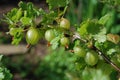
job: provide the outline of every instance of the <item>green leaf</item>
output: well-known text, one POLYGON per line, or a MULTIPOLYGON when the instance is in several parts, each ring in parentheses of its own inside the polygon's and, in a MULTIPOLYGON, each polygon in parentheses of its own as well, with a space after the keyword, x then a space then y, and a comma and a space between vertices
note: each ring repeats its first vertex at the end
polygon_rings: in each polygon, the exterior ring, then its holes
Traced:
POLYGON ((13 25, 13 21, 11 19, 5 15, 4 14, 5 20, 2 20, 5 22, 9 24, 9 25, 13 25))
POLYGON ((2 66, 1 68, 0 66, 0 80, 12 80, 12 75, 8 69, 6 67, 2 66))
MULTIPOLYGON (((10 12, 8 12, 6 16, 8 18, 5 18, 10 20, 8 21, 18 22, 16 20, 16 14, 18 10, 17 8, 13 8, 10 12)), ((12 22, 8 22, 10 23, 12 22)))
POLYGON ((108 65, 110 64, 104 62, 103 60, 99 60, 97 67, 97 69, 101 69, 104 74, 110 75, 112 70, 114 69, 110 66, 112 65, 108 65), (108 67, 109 67, 109 68, 108 69, 108 67))
MULTIPOLYGON (((12 75, 8 69, 4 66, 3 65, 0 59, 0 79, 1 80, 12 80, 12 75)), ((0 58, 1 60, 3 55, 0 55, 0 58)))
POLYGON ((87 20, 83 22, 82 22, 80 26, 80 28, 78 28, 78 31, 81 36, 87 35, 91 34, 94 35, 100 32, 101 28, 101 26, 98 22, 97 20, 87 20))
POLYGON ((80 44, 80 40, 76 40, 75 43, 74 47, 75 46, 81 45, 80 44))
POLYGON ((95 40, 99 42, 99 43, 104 42, 107 40, 106 37, 106 28, 102 28, 104 29, 101 29, 99 33, 93 36, 95 40))
POLYGON ((98 69, 87 68, 83 71, 82 76, 82 80, 110 80, 109 77, 109 75, 104 74, 102 70, 98 69))
POLYGON ((20 20, 23 25, 30 25, 32 23, 32 19, 27 17, 22 17, 20 20))
POLYGON ((101 25, 96 21, 98 20, 91 20, 89 23, 88 28, 87 26, 87 30, 89 34, 94 34, 92 35, 99 33, 101 29, 102 25, 101 25))
POLYGON ((114 48, 112 48, 108 50, 107 53, 109 55, 111 55, 117 52, 118 51, 114 48))
POLYGON ((6 68, 5 67, 3 73, 5 76, 3 80, 12 80, 12 75, 8 69, 6 68))
POLYGON ((12 36, 15 36, 18 32, 22 32, 24 30, 21 28, 10 28, 10 31, 9 31, 12 36))
POLYGON ((7 17, 11 18, 17 13, 18 9, 17 8, 13 8, 10 12, 7 13, 7 17))
POLYGON ((60 36, 59 36, 55 38, 50 42, 52 45, 52 49, 56 49, 57 48, 59 44, 60 36))
POLYGON ((9 32, 11 36, 14 36, 16 34, 17 30, 21 29, 19 28, 15 28, 10 26, 10 31, 9 32))
MULTIPOLYGON (((117 45, 109 41, 102 42, 100 43, 96 41, 95 43, 95 47, 96 47, 103 52, 108 55, 113 54, 110 52, 113 52, 113 50, 110 49, 116 49, 115 45, 116 46, 117 45), (110 50, 110 51, 109 52, 109 50, 110 50)), ((116 51, 114 51, 114 52, 115 52, 116 51)))
POLYGON ((28 3, 27 4, 27 16, 31 18, 35 18, 36 17, 36 13, 34 9, 35 9, 32 3, 30 2, 28 3))
POLYGON ((106 40, 106 35, 100 34, 99 35, 95 35, 94 38, 94 39, 98 41, 99 43, 107 41, 106 40))
POLYGON ((23 35, 20 35, 19 38, 15 37, 13 39, 12 44, 17 45, 19 44, 23 37, 23 35))
POLYGON ((40 13, 39 9, 35 8, 35 7, 32 2, 30 2, 26 3, 21 1, 18 5, 21 9, 27 13, 27 14, 23 16, 25 17, 34 18, 40 15, 41 11, 40 13))
POLYGON ((48 2, 49 8, 50 9, 55 9, 60 7, 64 7, 71 1, 69 0, 46 0, 47 4, 48 2))
POLYGON ((16 44, 15 45, 19 44, 19 43, 22 39, 24 34, 23 33, 23 29, 21 28, 17 28, 14 30, 13 30, 12 34, 13 32, 13 37, 12 44, 16 44))
POLYGON ((22 16, 22 9, 20 7, 16 14, 16 20, 19 20, 22 16))
POLYGON ((42 25, 43 25, 53 24, 53 22, 57 16, 57 12, 56 14, 54 11, 50 11, 47 15, 47 13, 45 13, 41 16, 43 17, 41 21, 42 25))
POLYGON ((0 80, 3 80, 5 76, 4 75, 4 74, 0 72, 0 80))
POLYGON ((111 14, 109 13, 100 18, 98 22, 99 22, 99 24, 105 25, 107 22, 107 20, 108 22, 111 17, 111 14))
POLYGON ((28 9, 27 8, 27 4, 22 1, 20 1, 18 5, 18 6, 24 10, 28 9))
POLYGON ((80 33, 80 35, 84 36, 82 35, 87 35, 88 34, 87 29, 87 28, 89 25, 89 21, 85 21, 80 24, 80 28, 78 28, 78 32, 80 33))
POLYGON ((76 60, 75 61, 75 69, 78 71, 83 70, 85 68, 86 64, 85 60, 83 59, 85 58, 80 57, 75 55, 76 60))
POLYGON ((0 55, 0 62, 2 59, 3 55, 0 55))
POLYGON ((21 9, 16 9, 14 13, 14 14, 13 13, 13 12, 10 13, 13 14, 12 17, 11 15, 11 20, 15 22, 19 22, 17 21, 21 18, 22 14, 22 9, 20 8, 21 9))

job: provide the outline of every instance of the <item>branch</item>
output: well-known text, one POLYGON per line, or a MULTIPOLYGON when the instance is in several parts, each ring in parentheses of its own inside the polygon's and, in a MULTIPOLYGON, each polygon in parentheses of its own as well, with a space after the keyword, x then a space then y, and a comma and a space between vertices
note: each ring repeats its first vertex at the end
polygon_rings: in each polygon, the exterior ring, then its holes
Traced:
MULTIPOLYGON (((119 67, 113 62, 102 52, 94 46, 93 45, 93 50, 96 50, 97 51, 99 55, 101 55, 104 60, 108 63, 115 69, 119 72, 120 72, 120 67, 119 67)), ((86 43, 87 41, 88 40, 82 39, 78 33, 75 33, 73 36, 73 40, 78 39, 86 43)))
POLYGON ((119 72, 120 72, 120 67, 119 67, 114 63, 103 53, 98 49, 96 47, 96 51, 97 51, 99 55, 101 55, 106 62, 107 62, 115 69, 119 72))

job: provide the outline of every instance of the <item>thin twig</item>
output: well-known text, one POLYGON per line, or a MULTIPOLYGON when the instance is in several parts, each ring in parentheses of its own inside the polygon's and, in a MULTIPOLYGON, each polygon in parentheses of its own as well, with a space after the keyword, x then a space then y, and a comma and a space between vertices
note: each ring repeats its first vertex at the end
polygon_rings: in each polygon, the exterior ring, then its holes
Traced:
POLYGON ((97 51, 99 55, 101 55, 106 62, 107 62, 115 69, 119 72, 120 72, 120 67, 119 67, 114 63, 103 53, 98 49, 96 47, 96 51, 97 51))
MULTIPOLYGON (((120 67, 119 67, 113 62, 102 52, 94 46, 93 45, 93 50, 96 50, 97 51, 99 55, 101 55, 103 59, 107 62, 115 69, 119 72, 120 72, 120 67)), ((78 39, 86 43, 88 41, 83 39, 82 39, 78 33, 75 33, 73 36, 74 41, 76 39, 78 39)))

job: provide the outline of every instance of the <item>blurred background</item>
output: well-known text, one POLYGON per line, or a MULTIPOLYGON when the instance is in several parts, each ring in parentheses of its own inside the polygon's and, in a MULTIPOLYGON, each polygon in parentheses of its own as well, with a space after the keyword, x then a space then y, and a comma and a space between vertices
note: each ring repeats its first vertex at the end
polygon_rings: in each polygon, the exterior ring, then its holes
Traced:
MULTIPOLYGON (((76 71, 75 69, 74 60, 75 59, 70 52, 66 52, 63 47, 60 48, 56 50, 51 50, 47 45, 46 41, 42 40, 38 42, 40 43, 28 49, 26 47, 27 44, 26 44, 25 40, 21 40, 23 41, 19 44, 21 45, 15 46, 11 45, 11 40, 12 40, 11 36, 6 34, 7 30, 8 32, 8 28, 7 24, 0 22, 0 54, 1 54, 5 55, 3 59, 3 63, 10 71, 13 75, 13 80, 82 80, 79 75, 80 71, 76 71)), ((112 0, 71 0, 67 11, 65 17, 66 17, 70 20, 71 24, 71 26, 78 25, 84 20, 89 19, 87 18, 94 19, 98 19, 107 13, 109 13, 111 14, 111 18, 106 25, 107 31, 108 32, 120 34, 120 1, 118 0, 112 2, 112 0)), ((0 19, 4 18, 3 17, 3 14, 5 14, 12 9, 12 8, 17 7, 18 2, 22 0, 0 0, 0 19)), ((48 5, 46 4, 45 0, 23 0, 21 1, 29 2, 33 2, 33 3, 36 7, 40 8, 40 7, 46 10, 48 9, 48 5)), ((114 80, 118 80, 116 79, 114 78, 114 80)))

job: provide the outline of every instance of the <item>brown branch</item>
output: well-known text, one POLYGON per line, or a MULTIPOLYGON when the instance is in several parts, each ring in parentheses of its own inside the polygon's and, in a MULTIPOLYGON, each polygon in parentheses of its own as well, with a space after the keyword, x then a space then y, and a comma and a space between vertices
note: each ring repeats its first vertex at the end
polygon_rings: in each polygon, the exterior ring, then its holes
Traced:
POLYGON ((120 67, 119 67, 114 63, 103 53, 98 49, 96 47, 96 51, 97 51, 99 55, 101 55, 106 62, 107 62, 115 69, 119 72, 120 72, 120 67))
MULTIPOLYGON (((120 72, 120 67, 119 67, 107 57, 104 53, 94 46, 93 47, 92 49, 97 51, 99 55, 101 55, 104 60, 108 63, 115 69, 119 72, 120 72)), ((86 43, 88 41, 83 39, 82 39, 78 33, 75 33, 73 36, 74 41, 76 39, 78 39, 86 43)))

